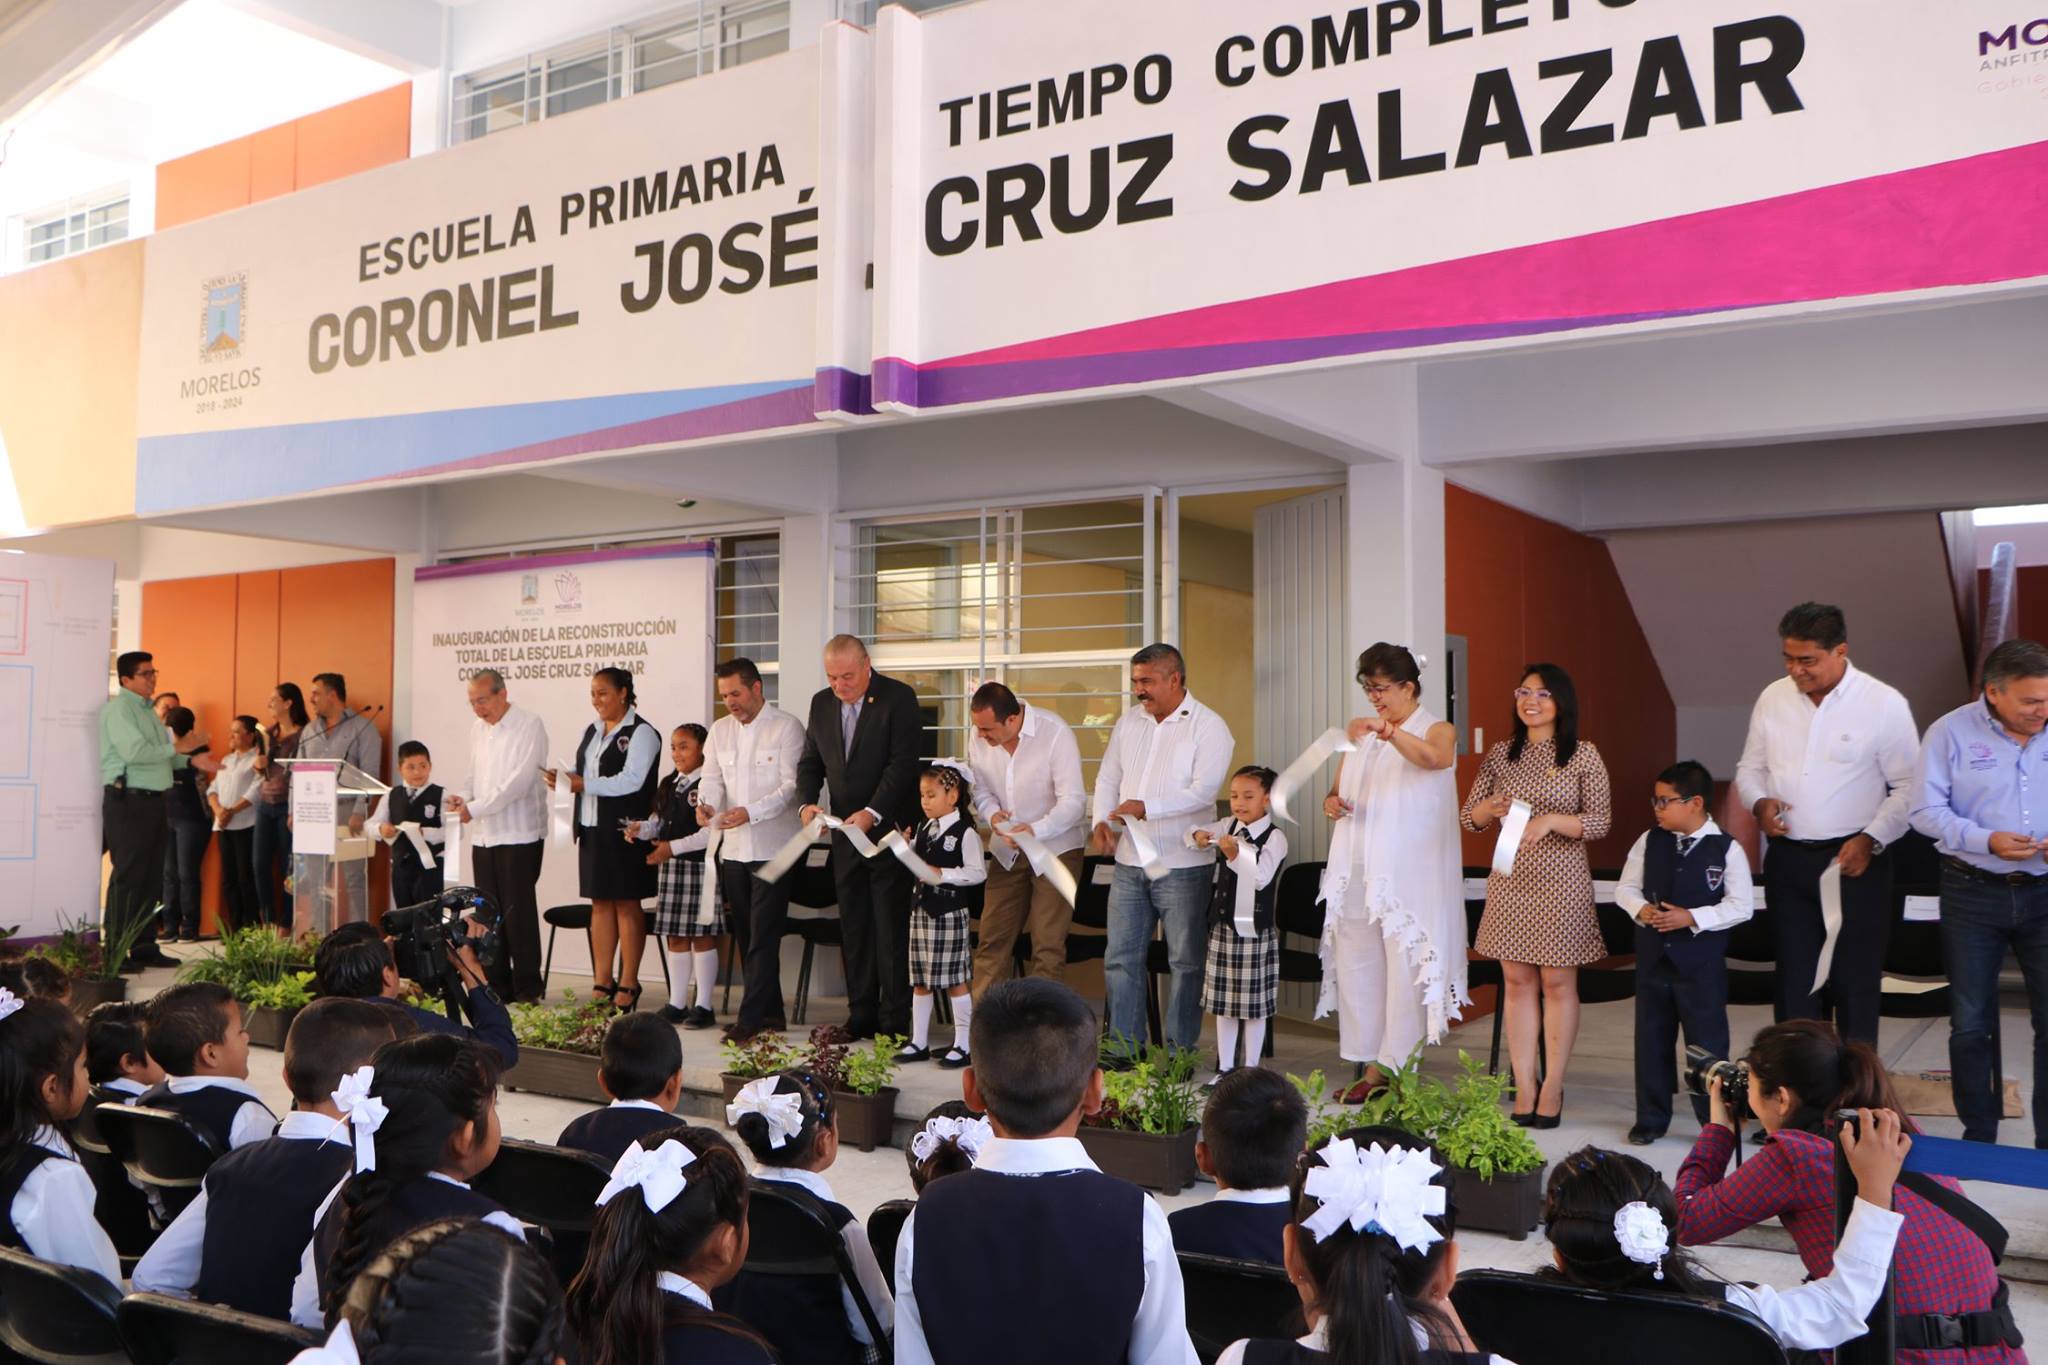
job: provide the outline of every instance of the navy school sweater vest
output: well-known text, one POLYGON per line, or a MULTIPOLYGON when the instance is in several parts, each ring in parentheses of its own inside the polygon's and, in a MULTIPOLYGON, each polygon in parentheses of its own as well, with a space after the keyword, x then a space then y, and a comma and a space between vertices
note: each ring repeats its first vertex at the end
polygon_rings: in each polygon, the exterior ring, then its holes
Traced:
MULTIPOLYGON (((1714 905, 1723 899, 1728 852, 1733 840, 1726 832, 1700 837, 1682 860, 1677 853, 1677 835, 1662 829, 1653 829, 1646 837, 1642 890, 1648 900, 1690 909, 1714 905)), ((1647 969, 1666 956, 1682 975, 1695 972, 1727 954, 1727 930, 1696 933, 1688 928, 1667 934, 1637 925, 1636 942, 1639 968, 1647 969)))
POLYGON ((1168 1218, 1176 1251, 1283 1264, 1283 1230, 1293 1215, 1289 1202, 1259 1203, 1215 1200, 1175 1211, 1168 1218))
MULTIPOLYGON (((444 1219, 480 1219, 489 1214, 503 1212, 500 1204, 468 1188, 423 1175, 390 1192, 368 1231, 372 1255, 415 1228, 444 1219)), ((344 1197, 337 1195, 318 1225, 313 1238, 315 1268, 323 1301, 329 1288, 328 1275, 340 1239, 346 1208, 344 1197)))
POLYGON ((0 1167, 0 1245, 26 1252, 28 1247, 24 1237, 13 1221, 12 1204, 28 1177, 46 1161, 64 1159, 33 1142, 15 1150, 0 1167))
MULTIPOLYGON (((766 1275, 745 1270, 714 1296, 714 1302, 765 1337, 780 1357, 791 1365, 857 1365, 864 1360, 863 1349, 852 1335, 839 1277, 766 1275)), ((850 1210, 837 1203, 818 1200, 836 1233, 856 1220, 850 1210)), ((809 1193, 785 1183, 777 1187, 809 1193)))
MULTIPOLYGON (((424 830, 442 828, 443 788, 437 784, 430 784, 411 797, 403 785, 391 789, 386 817, 393 826, 415 820, 424 830)), ((394 877, 402 877, 405 886, 413 886, 421 876, 431 877, 437 869, 426 868, 410 839, 400 835, 390 846, 394 877)))
MULTIPOLYGON (((928 820, 920 824, 912 849, 933 869, 943 871, 965 867, 964 835, 969 826, 963 816, 941 833, 934 830, 934 822, 928 820)), ((952 884, 933 886, 918 882, 915 887, 913 905, 928 915, 936 917, 958 913, 969 908, 969 888, 952 884)))
POLYGON ((166 1081, 158 1084, 144 1093, 137 1102, 141 1106, 164 1109, 182 1115, 215 1140, 220 1154, 228 1153, 232 1147, 231 1135, 235 1117, 246 1103, 261 1103, 243 1093, 224 1086, 210 1085, 180 1094, 172 1091, 166 1081))
POLYGON ((292 1286, 302 1251, 313 1232, 315 1211, 330 1190, 351 1171, 353 1150, 349 1142, 273 1137, 229 1153, 210 1166, 204 1181, 207 1205, 199 1275, 193 1289, 197 1299, 280 1320, 289 1316, 292 1286))
MULTIPOLYGON (((580 775, 614 777, 625 768, 632 740, 639 730, 651 727, 636 712, 633 722, 599 744, 600 727, 595 722, 587 728, 577 751, 575 769, 580 775)), ((644 820, 651 813, 659 779, 659 761, 651 765, 639 790, 629 795, 597 798, 596 829, 609 839, 618 840, 619 821, 625 818, 644 820)), ((588 828, 581 822, 582 802, 579 797, 575 803, 574 832, 579 840, 588 828)))
POLYGON ((591 1153, 614 1165, 628 1148, 643 1137, 680 1125, 684 1121, 672 1113, 640 1108, 607 1107, 580 1116, 566 1126, 557 1140, 556 1146, 591 1153))
MULTIPOLYGON (((1235 919, 1237 872, 1218 855, 1210 908, 1212 924, 1229 924, 1235 919)), ((1254 929, 1261 932, 1272 928, 1279 880, 1277 873, 1264 887, 1254 893, 1254 929)), ((1242 834, 1237 836, 1261 852, 1277 827, 1269 823, 1265 832, 1256 838, 1242 834)), ((1233 824, 1234 830, 1244 828, 1233 824)))
MULTIPOLYGON (((1303 1347, 1295 1340, 1255 1339, 1247 1342, 1243 1359, 1246 1365, 1314 1365, 1333 1359, 1328 1353, 1303 1347)), ((1494 1358, 1488 1353, 1472 1353, 1427 1349, 1418 1354, 1422 1365, 1491 1365, 1494 1358)))
POLYGON ((1137 1187, 1095 1171, 1079 1170, 1023 1176, 971 1170, 933 1183, 922 1193, 914 1219, 912 1285, 927 1341, 937 1365, 1118 1365, 1127 1357, 1132 1326, 1145 1289, 1143 1233, 1144 1195, 1137 1187), (1018 1313, 1018 1305, 1057 1306, 1057 1311, 1018 1313))
POLYGON ((779 1365, 779 1358, 764 1340, 757 1337, 738 1318, 705 1310, 701 1306, 676 1294, 665 1294, 665 1314, 660 1365, 779 1365))

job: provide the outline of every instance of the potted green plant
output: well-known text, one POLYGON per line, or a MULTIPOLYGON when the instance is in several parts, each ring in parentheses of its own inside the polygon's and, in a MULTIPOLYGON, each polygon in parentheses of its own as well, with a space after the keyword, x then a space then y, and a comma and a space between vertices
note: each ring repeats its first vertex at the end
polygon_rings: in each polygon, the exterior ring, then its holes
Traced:
POLYGON ((854 1049, 843 1030, 835 1028, 814 1030, 812 1050, 805 1064, 831 1089, 838 1118, 840 1141, 866 1152, 892 1144, 897 1088, 889 1084, 896 1070, 895 1054, 905 1043, 903 1036, 877 1035, 866 1048, 854 1049))
POLYGON ((605 1029, 615 1014, 610 999, 595 996, 579 999, 573 991, 565 991, 563 1003, 512 1006, 513 1030, 520 1047, 519 1063, 504 1074, 504 1084, 513 1089, 597 1103, 608 1101, 598 1079, 599 1061, 605 1029))
POLYGON ((1078 1137, 1100 1170, 1162 1193, 1176 1193, 1192 1184, 1198 1175, 1194 1154, 1203 1098, 1194 1081, 1198 1055, 1192 1050, 1153 1045, 1134 1051, 1118 1041, 1110 1044, 1118 1058, 1131 1058, 1126 1070, 1104 1072, 1104 1104, 1096 1114, 1085 1116, 1078 1137))
POLYGON ((748 1081, 772 1075, 787 1068, 803 1064, 805 1055, 775 1032, 764 1032, 743 1043, 728 1041, 721 1045, 721 1078, 724 1103, 730 1104, 748 1081))
POLYGON ((59 937, 36 948, 34 953, 48 958, 66 971, 72 981, 72 1007, 82 1015, 101 1003, 126 999, 128 983, 119 972, 150 920, 141 916, 113 929, 88 921, 71 922, 60 920, 59 937))
POLYGON ((1451 1166, 1453 1196, 1458 1206, 1460 1227, 1501 1232, 1516 1240, 1525 1240, 1541 1218, 1546 1167, 1544 1155, 1528 1132, 1512 1123, 1502 1103, 1511 1078, 1489 1074, 1483 1064, 1460 1050, 1461 1073, 1448 1092, 1448 1108, 1430 1136, 1451 1166))
POLYGON ((314 972, 299 971, 287 974, 274 981, 253 984, 238 994, 244 1004, 244 1024, 253 1044, 282 1051, 292 1023, 299 1011, 313 1001, 314 972))
POLYGON ((213 950, 185 965, 178 976, 181 981, 213 981, 228 987, 243 1004, 245 1025, 254 1044, 281 1050, 293 1016, 312 999, 313 963, 318 938, 293 939, 273 926, 252 925, 224 932, 213 950))

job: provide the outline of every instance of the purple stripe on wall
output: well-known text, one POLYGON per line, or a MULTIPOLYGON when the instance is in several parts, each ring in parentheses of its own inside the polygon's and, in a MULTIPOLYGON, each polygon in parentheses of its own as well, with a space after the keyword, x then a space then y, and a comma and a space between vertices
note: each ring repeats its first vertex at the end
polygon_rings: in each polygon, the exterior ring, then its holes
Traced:
POLYGON ((630 546, 598 551, 564 553, 552 555, 476 561, 467 563, 419 567, 414 570, 415 581, 446 579, 487 574, 531 571, 563 566, 604 562, 714 556, 717 549, 714 541, 688 541, 645 546, 630 546))

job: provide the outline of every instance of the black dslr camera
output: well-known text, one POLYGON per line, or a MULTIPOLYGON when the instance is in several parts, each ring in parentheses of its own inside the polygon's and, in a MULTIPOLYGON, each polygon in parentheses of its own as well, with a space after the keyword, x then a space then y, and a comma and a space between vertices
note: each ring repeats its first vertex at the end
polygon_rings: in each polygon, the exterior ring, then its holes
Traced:
POLYGON ((1750 1073, 1746 1063, 1722 1058, 1697 1045, 1688 1045, 1685 1050, 1684 1085, 1689 1093, 1711 1100, 1715 1079, 1722 1080, 1724 1099, 1729 1115, 1737 1124, 1753 1117, 1749 1105, 1749 1089, 1750 1073))
POLYGON ((459 1003, 468 991, 451 953, 468 946, 487 970, 496 964, 502 951, 494 905, 474 887, 459 886, 446 889, 438 898, 386 912, 381 930, 391 942, 394 961, 400 977, 417 982, 424 991, 442 996, 451 1021, 462 1018, 459 1003))

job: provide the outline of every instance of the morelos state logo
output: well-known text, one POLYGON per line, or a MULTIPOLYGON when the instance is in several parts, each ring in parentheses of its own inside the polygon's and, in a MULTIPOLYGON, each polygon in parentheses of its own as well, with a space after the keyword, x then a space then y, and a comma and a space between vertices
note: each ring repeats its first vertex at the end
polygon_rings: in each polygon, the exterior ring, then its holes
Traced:
POLYGON ((521 606, 535 606, 539 604, 539 576, 534 573, 526 573, 521 576, 520 595, 521 606))
POLYGON ((200 342, 200 359, 204 362, 215 362, 239 358, 246 329, 246 315, 248 294, 246 273, 238 273, 207 280, 202 287, 203 306, 200 342))
POLYGON ((575 607, 581 605, 582 588, 580 578, 571 571, 564 570, 557 573, 554 580, 558 604, 564 607, 575 607))

